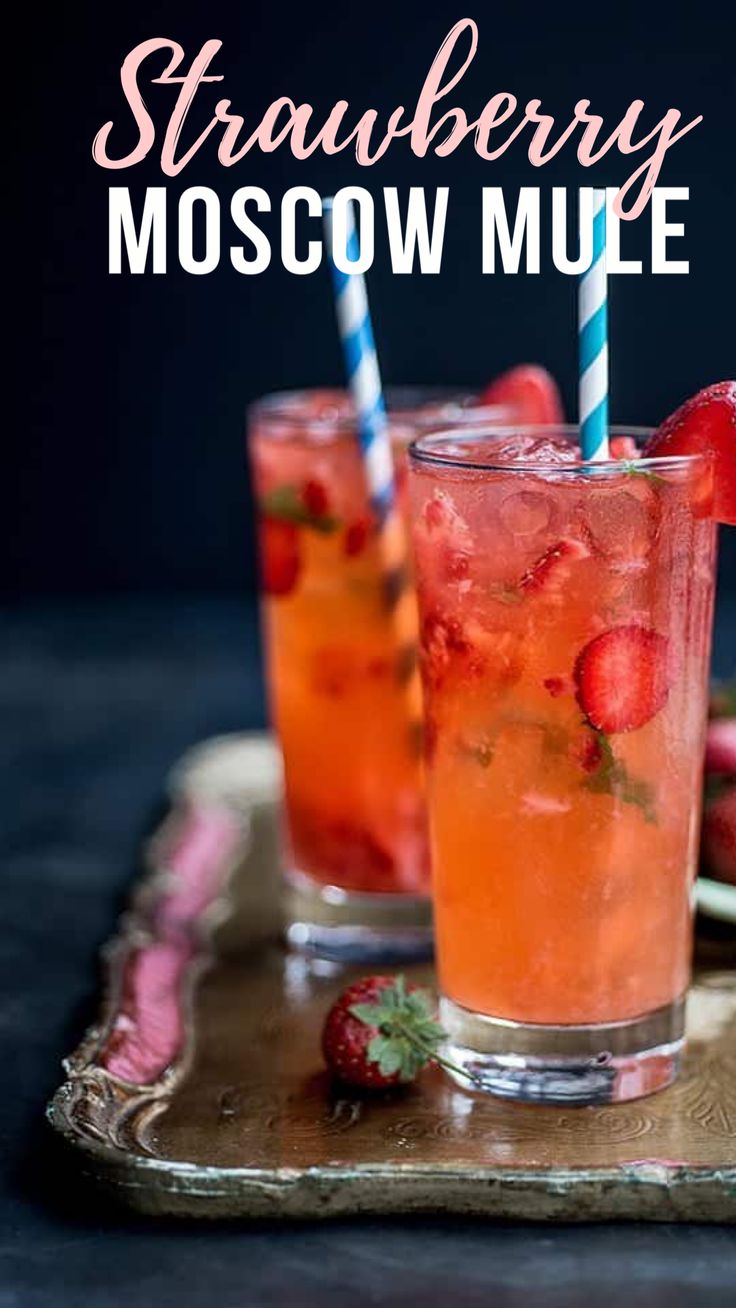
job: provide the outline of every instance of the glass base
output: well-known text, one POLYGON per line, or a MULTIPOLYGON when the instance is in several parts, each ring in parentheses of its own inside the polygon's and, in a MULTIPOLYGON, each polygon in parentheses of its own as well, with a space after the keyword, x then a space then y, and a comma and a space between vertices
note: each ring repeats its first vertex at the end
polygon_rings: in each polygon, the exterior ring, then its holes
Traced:
POLYGON ((430 898, 403 894, 376 894, 347 891, 333 885, 319 883, 297 871, 287 873, 286 916, 286 934, 289 945, 295 950, 337 962, 382 964, 405 963, 430 959, 434 951, 430 898))
POLYGON ((525 1102, 576 1105, 600 1105, 636 1099, 665 1088, 677 1077, 684 1038, 684 998, 643 1017, 615 1023, 568 1026, 527 1024, 474 1013, 443 997, 440 1002, 440 1021, 449 1038, 441 1053, 450 1061, 473 1076, 475 1084, 459 1073, 449 1073, 462 1087, 525 1102))

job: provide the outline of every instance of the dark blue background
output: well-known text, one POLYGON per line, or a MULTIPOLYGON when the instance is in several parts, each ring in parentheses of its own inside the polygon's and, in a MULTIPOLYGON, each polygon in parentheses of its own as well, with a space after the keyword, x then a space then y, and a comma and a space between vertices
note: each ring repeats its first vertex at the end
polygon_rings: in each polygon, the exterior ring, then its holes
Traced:
MULTIPOLYGON (((13 13, 28 31, 6 64, 19 83, 4 135, 5 208, 14 228, 4 248, 6 403, 3 425, 6 548, 0 552, 3 587, 24 599, 3 614, 0 688, 6 785, 0 830, 4 930, 0 933, 1 1061, 9 1079, 0 1109, 7 1177, 0 1180, 0 1300, 10 1305, 244 1304, 297 1308, 424 1303, 569 1308, 590 1304, 719 1308, 733 1300, 734 1250, 729 1230, 696 1226, 543 1228, 433 1221, 301 1227, 173 1228, 113 1215, 50 1152, 41 1110, 92 1011, 96 950, 125 899, 141 836, 161 795, 162 777, 186 747, 217 732, 261 725, 264 711, 255 626, 250 509, 243 446, 243 409, 249 399, 272 388, 339 380, 340 364, 327 274, 295 279, 274 266, 261 278, 240 278, 228 267, 201 279, 172 270, 166 278, 107 277, 107 187, 126 181, 138 195, 162 179, 154 158, 130 175, 101 172, 91 161, 92 138, 103 123, 124 113, 118 82, 119 63, 136 43, 156 35, 180 40, 191 58, 207 38, 220 37, 227 94, 253 124, 276 95, 288 94, 324 112, 339 98, 385 110, 413 100, 439 43, 454 22, 468 12, 480 22, 481 51, 457 98, 472 114, 498 89, 536 97, 562 122, 578 98, 589 98, 615 123, 633 98, 645 99, 652 124, 672 104, 705 122, 672 151, 662 182, 692 187, 686 215, 691 275, 617 279, 611 293, 613 415, 623 422, 653 423, 703 384, 736 373, 734 329, 733 16, 725 23, 723 2, 600 5, 388 3, 305 6, 184 0, 108 6, 81 0, 71 6, 27 5, 13 13)), ((348 155, 298 165, 283 150, 224 172, 207 153, 168 187, 172 199, 193 182, 217 187, 224 199, 240 184, 262 184, 276 200, 290 184, 307 183, 327 194, 343 184, 451 186, 444 270, 439 278, 391 277, 380 224, 370 286, 386 380, 478 384, 521 357, 541 360, 560 377, 571 413, 575 394, 574 283, 544 266, 540 277, 480 278, 479 223, 481 185, 615 183, 630 171, 621 160, 584 174, 567 154, 537 173, 517 146, 497 164, 484 164, 465 147, 448 161, 416 160, 398 145, 378 167, 360 171, 348 155)), ((722 591, 715 668, 723 675, 733 666, 736 609, 722 591)), ((734 531, 724 534, 724 583, 736 560, 734 531)), ((648 221, 631 232, 637 255, 646 245, 648 221)), ((162 89, 146 97, 162 107, 172 94, 162 89)))
MULTIPOLYGON (((281 93, 312 103, 319 118, 342 96, 361 109, 412 105, 436 51, 453 22, 468 13, 480 23, 480 47, 474 65, 450 99, 473 115, 499 89, 538 98, 562 128, 578 98, 589 98, 612 129, 634 97, 646 101, 645 122, 652 127, 671 105, 705 121, 671 150, 660 182, 691 187, 691 200, 672 215, 686 221, 686 240, 672 245, 692 262, 690 276, 617 277, 611 288, 612 414, 620 422, 655 423, 700 386, 736 373, 734 318, 733 19, 725 29, 721 4, 584 6, 376 3, 365 9, 336 3, 290 11, 271 4, 134 3, 105 10, 86 2, 45 13, 25 56, 33 86, 14 137, 20 155, 12 209, 19 226, 6 272, 20 284, 13 336, 20 405, 6 431, 5 474, 13 492, 6 516, 12 548, 2 556, 3 581, 14 593, 251 589, 253 564, 242 416, 248 400, 273 388, 338 381, 341 371, 327 271, 301 278, 284 273, 277 257, 261 277, 239 277, 229 265, 229 197, 240 184, 261 184, 277 203, 287 186, 304 182, 326 194, 349 182, 367 185, 379 199, 382 185, 451 186, 443 270, 439 277, 392 277, 380 202, 371 295, 384 375, 389 382, 428 381, 480 385, 505 366, 526 358, 545 363, 561 381, 569 413, 575 410, 575 283, 555 271, 544 246, 541 276, 480 276, 480 186, 541 185, 546 199, 553 184, 620 183, 643 159, 610 155, 595 169, 582 170, 568 147, 541 171, 530 168, 523 137, 496 164, 480 161, 469 142, 450 158, 416 160, 402 141, 375 167, 361 170, 349 153, 297 163, 283 147, 270 157, 253 152, 231 170, 220 167, 209 144, 179 178, 168 180, 170 209, 187 185, 215 186, 223 200, 225 257, 216 273, 196 278, 178 269, 173 231, 167 277, 107 275, 107 189, 130 184, 136 199, 162 179, 157 152, 131 172, 105 172, 90 158, 93 135, 110 117, 121 125, 112 140, 120 153, 135 139, 118 81, 121 60, 137 42, 155 35, 180 40, 190 60, 210 37, 225 42, 216 64, 226 82, 201 91, 184 132, 188 141, 207 121, 216 98, 228 96, 253 130, 268 104, 281 93)), ((624 232, 624 252, 648 257, 649 215, 624 232)), ((162 136, 174 88, 145 90, 162 136)), ((734 572, 734 533, 727 533, 724 574, 734 572)), ((274 213, 265 226, 277 236, 274 213)))

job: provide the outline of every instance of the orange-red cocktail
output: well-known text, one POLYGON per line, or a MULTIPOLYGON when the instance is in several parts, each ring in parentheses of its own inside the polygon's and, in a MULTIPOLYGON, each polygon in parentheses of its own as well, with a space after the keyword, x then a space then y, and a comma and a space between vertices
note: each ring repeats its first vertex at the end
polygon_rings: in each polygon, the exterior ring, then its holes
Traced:
POLYGON ((707 459, 636 460, 581 467, 574 433, 534 428, 525 433, 428 436, 413 447, 411 487, 427 723, 427 775, 442 1016, 451 1036, 453 1059, 475 1070, 490 1090, 523 1098, 604 1101, 646 1093, 673 1078, 682 1036, 682 1006, 691 964, 691 889, 695 873, 713 592, 715 532, 709 516, 713 477, 707 459))

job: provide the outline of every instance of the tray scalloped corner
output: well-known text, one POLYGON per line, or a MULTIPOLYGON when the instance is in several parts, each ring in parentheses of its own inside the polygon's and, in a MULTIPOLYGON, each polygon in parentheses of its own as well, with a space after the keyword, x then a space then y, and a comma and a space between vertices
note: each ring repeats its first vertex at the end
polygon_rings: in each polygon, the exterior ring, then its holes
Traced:
MULTIPOLYGON (((277 868, 278 755, 267 736, 222 738, 192 752, 171 774, 172 813, 146 849, 146 869, 115 939, 104 949, 104 993, 99 1020, 65 1064, 66 1079, 49 1106, 49 1117, 89 1176, 128 1206, 150 1214, 219 1217, 311 1218, 366 1213, 440 1212, 533 1220, 736 1220, 736 944, 727 936, 708 945, 708 966, 696 974, 688 1009, 689 1044, 681 1077, 672 1088, 648 1099, 608 1108, 566 1109, 512 1104, 461 1091, 435 1070, 408 1090, 372 1100, 335 1091, 320 1064, 319 1033, 324 1012, 351 972, 284 953, 277 942, 280 922, 277 868)), ((409 970, 431 985, 430 969, 409 970)))

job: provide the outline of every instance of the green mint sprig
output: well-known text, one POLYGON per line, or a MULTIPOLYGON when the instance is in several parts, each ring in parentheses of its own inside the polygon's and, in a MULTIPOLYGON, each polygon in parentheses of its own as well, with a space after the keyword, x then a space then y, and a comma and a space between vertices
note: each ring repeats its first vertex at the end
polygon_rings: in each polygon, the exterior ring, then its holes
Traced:
POLYGON ((334 533, 340 526, 339 519, 328 513, 316 514, 309 509, 302 498, 298 488, 290 484, 284 484, 266 493, 260 500, 260 506, 262 513, 294 524, 307 527, 324 534, 334 533))
POLYGON ((602 731, 594 731, 601 753, 601 760, 595 771, 588 776, 583 784, 586 789, 594 793, 606 793, 626 803, 637 806, 641 811, 647 823, 656 824, 657 820, 654 791, 649 783, 631 776, 625 764, 615 756, 611 743, 607 736, 602 731))
POLYGON ((655 485, 660 484, 665 484, 666 480, 663 476, 654 472, 647 468, 641 468, 636 460, 620 460, 620 470, 627 475, 643 478, 655 485))

